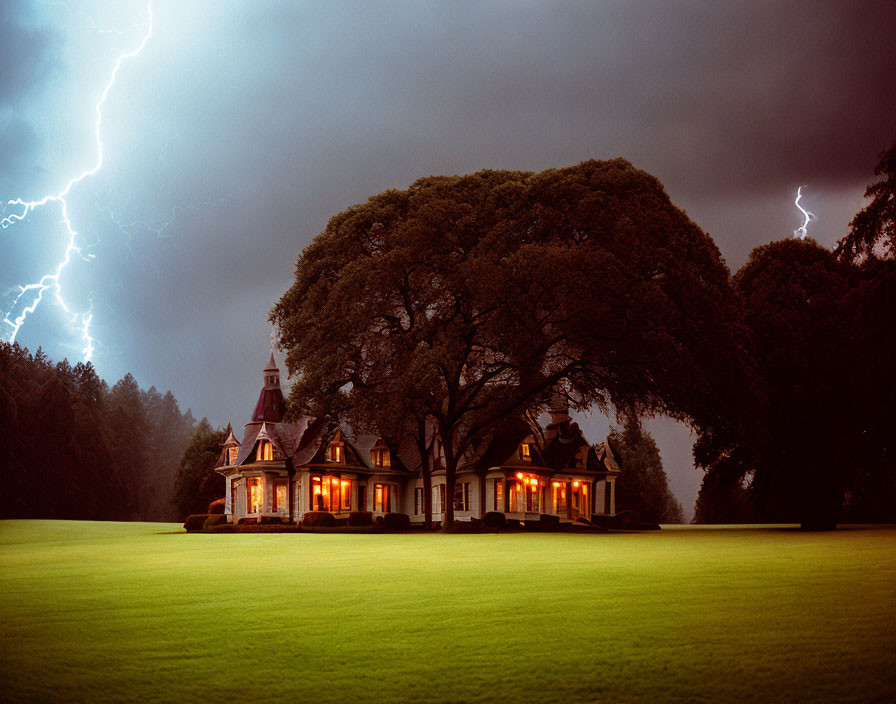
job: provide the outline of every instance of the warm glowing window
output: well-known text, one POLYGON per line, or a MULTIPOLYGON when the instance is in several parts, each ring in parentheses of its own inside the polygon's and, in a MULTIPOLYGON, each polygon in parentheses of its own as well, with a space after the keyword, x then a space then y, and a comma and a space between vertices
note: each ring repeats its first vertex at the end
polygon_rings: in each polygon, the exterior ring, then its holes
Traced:
POLYGON ((375 493, 374 510, 380 512, 391 512, 391 493, 389 485, 381 484, 375 484, 375 493))
POLYGON ((228 461, 228 465, 234 465, 237 459, 239 448, 236 446, 232 447, 229 447, 227 451, 228 461))
POLYGON ((530 459, 530 448, 529 444, 522 444, 521 448, 522 450, 522 457, 525 459, 530 459))
POLYGON ((538 480, 532 479, 526 484, 526 510, 529 512, 541 512, 541 488, 538 480))
POLYGON ((498 478, 494 483, 494 502, 493 507, 495 511, 504 511, 504 480, 498 478))
POLYGON ((558 515, 565 514, 567 509, 566 483, 563 482, 556 481, 552 483, 552 500, 554 513, 558 515))
POLYGON ((508 502, 508 511, 513 512, 517 512, 522 510, 520 505, 523 485, 521 481, 511 481, 508 482, 507 494, 508 502))
POLYGON ((263 509, 263 486, 262 479, 257 477, 247 478, 247 501, 248 513, 260 513, 263 509))
POLYGON ((337 477, 325 476, 312 476, 312 505, 314 510, 334 512, 351 510, 351 481, 337 477))
POLYGON ((454 507, 454 511, 470 511, 470 482, 459 482, 455 484, 454 507))
POLYGON ((330 446, 330 460, 334 462, 343 462, 343 449, 341 445, 334 444, 330 446))
POLYGON ((260 441, 257 450, 256 461, 273 460, 273 451, 272 442, 265 440, 260 441))
POLYGON ((374 465, 380 467, 391 467, 391 462, 390 454, 389 450, 372 450, 374 465))

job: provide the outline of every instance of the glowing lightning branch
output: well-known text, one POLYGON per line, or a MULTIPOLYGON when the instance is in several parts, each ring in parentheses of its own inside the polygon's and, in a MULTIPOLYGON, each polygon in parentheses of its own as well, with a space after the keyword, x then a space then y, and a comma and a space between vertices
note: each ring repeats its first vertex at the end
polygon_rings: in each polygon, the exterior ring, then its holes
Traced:
POLYGON ((78 234, 69 218, 67 198, 73 187, 85 179, 96 174, 103 166, 103 144, 101 136, 102 112, 103 106, 115 82, 119 69, 124 61, 138 56, 146 46, 152 34, 152 8, 150 3, 147 8, 146 32, 137 48, 118 57, 108 81, 96 106, 95 136, 97 148, 97 158, 94 166, 69 180, 60 193, 47 195, 38 200, 29 201, 19 198, 7 201, 6 207, 18 206, 23 209, 0 219, 0 228, 5 229, 22 220, 32 211, 53 202, 60 203, 62 222, 68 235, 68 243, 63 256, 54 272, 45 275, 37 282, 19 287, 19 292, 8 311, 4 314, 3 321, 12 328, 8 341, 13 342, 28 316, 36 310, 46 292, 51 292, 62 309, 72 316, 71 323, 76 324, 84 339, 85 345, 83 352, 84 359, 89 360, 94 350, 93 341, 89 329, 92 318, 92 305, 85 313, 73 313, 62 298, 59 278, 75 254, 88 261, 93 255, 83 253, 78 242, 78 234), (33 301, 14 319, 10 317, 18 304, 27 295, 34 295, 33 301))
POLYGON ((802 213, 804 217, 804 221, 802 225, 794 231, 794 236, 799 237, 802 241, 807 235, 807 227, 810 221, 816 220, 816 216, 812 213, 807 211, 800 205, 801 191, 804 186, 799 187, 797 196, 794 202, 797 207, 802 213))

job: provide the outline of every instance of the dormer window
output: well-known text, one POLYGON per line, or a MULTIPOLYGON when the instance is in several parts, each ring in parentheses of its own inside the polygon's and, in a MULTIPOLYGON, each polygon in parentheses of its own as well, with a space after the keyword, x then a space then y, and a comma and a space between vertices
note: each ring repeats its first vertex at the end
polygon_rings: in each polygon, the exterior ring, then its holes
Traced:
POLYGON ((376 449, 371 451, 372 458, 374 466, 381 467, 391 467, 391 459, 389 449, 376 449))
POLYGON ((344 462, 343 447, 338 444, 330 444, 330 461, 340 463, 344 462))
POLYGON ((257 449, 256 460, 259 461, 266 461, 273 460, 273 447, 271 442, 267 440, 260 441, 257 449))
POLYGON ((522 458, 527 460, 531 458, 530 449, 530 445, 525 443, 521 445, 521 454, 522 458))
POLYGON ((237 458, 239 450, 239 446, 234 446, 227 449, 227 455, 228 465, 235 465, 237 458))

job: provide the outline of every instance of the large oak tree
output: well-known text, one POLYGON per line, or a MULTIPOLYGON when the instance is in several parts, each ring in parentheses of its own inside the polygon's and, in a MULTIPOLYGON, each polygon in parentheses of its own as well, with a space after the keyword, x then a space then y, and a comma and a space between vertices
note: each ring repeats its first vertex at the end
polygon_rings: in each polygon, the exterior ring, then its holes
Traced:
MULTIPOLYGON (((437 433, 443 455, 448 497, 452 497, 456 470, 501 420, 542 406, 556 389, 563 389, 574 407, 622 408, 644 414, 662 413, 691 423, 703 437, 704 455, 742 447, 758 398, 729 273, 713 241, 671 203, 658 180, 619 159, 536 173, 486 171, 468 176, 423 178, 404 191, 390 190, 339 214, 298 258, 295 283, 272 310, 290 372, 298 378, 291 396, 294 409, 353 413, 375 428, 379 408, 391 408, 389 426, 404 411, 437 433)), ((446 504, 446 527, 453 523, 451 500, 446 504)))

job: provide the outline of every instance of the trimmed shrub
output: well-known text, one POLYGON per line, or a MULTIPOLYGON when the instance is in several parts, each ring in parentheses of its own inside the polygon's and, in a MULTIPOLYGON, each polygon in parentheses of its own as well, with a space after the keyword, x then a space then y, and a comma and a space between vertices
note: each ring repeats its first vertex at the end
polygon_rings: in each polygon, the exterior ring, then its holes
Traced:
POLYGON ((258 519, 254 517, 243 517, 238 520, 238 525, 242 526, 247 525, 253 525, 258 523, 258 519))
POLYGON ((408 514, 398 513, 388 513, 383 516, 383 527, 390 530, 410 530, 410 519, 408 514))
POLYGON ((225 514, 213 514, 207 518, 203 524, 202 531, 209 531, 215 526, 227 522, 225 514))
POLYGON ((319 526, 334 526, 338 524, 335 516, 332 513, 319 511, 313 511, 311 512, 306 512, 302 518, 301 525, 310 527, 319 526))
POLYGON ((486 527, 493 528, 501 528, 507 526, 507 519, 504 513, 492 511, 494 512, 487 512, 483 518, 483 522, 486 527))
POLYGON ((213 516, 210 514, 195 514, 187 517, 184 522, 183 526, 187 532, 197 532, 201 531, 206 520, 213 516))
POLYGON ((208 505, 207 514, 224 514, 225 508, 226 498, 223 497, 212 502, 208 505))
POLYGON ((373 512, 361 511, 350 512, 348 519, 348 526, 369 526, 373 525, 373 512))

